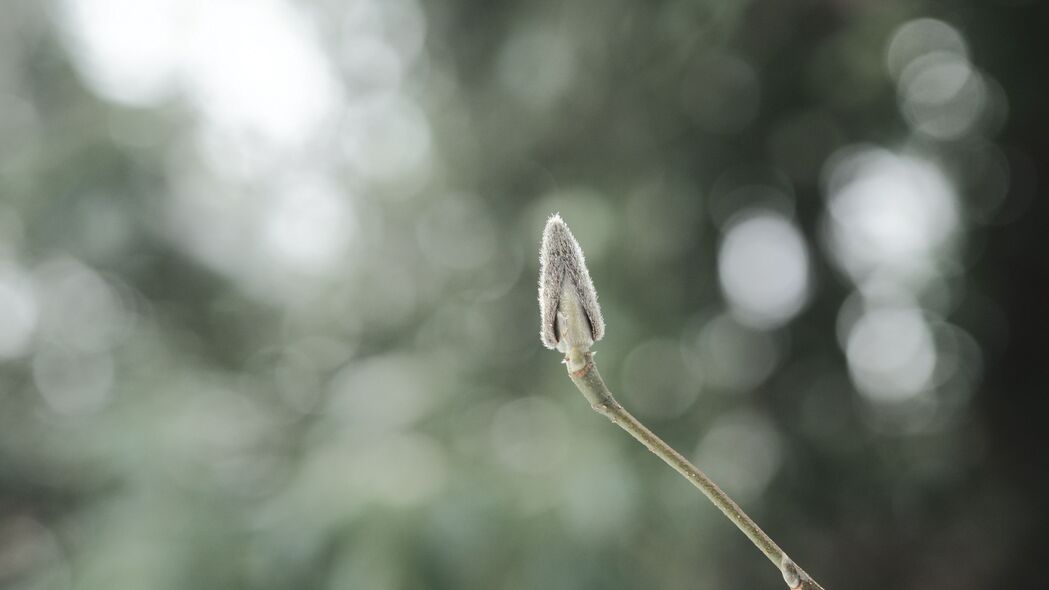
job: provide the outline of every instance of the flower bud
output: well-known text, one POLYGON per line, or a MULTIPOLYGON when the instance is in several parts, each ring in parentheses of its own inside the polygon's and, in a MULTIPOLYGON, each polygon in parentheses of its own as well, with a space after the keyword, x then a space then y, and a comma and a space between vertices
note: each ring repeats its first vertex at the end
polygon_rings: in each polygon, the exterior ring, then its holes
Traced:
POLYGON ((571 351, 587 352, 592 344, 604 336, 604 324, 594 287, 585 263, 583 252, 569 229, 558 214, 554 214, 548 221, 544 229, 540 254, 539 298, 541 317, 541 339, 546 348, 555 349, 567 354, 571 351))

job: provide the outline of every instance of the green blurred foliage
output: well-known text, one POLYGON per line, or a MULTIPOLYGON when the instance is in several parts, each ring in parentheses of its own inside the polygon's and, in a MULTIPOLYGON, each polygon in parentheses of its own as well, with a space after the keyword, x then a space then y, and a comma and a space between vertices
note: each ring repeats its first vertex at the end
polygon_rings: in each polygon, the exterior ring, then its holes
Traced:
POLYGON ((1031 533, 1044 518, 1039 486, 994 466, 1001 449, 990 402, 1013 329, 1003 291, 1010 278, 982 267, 1010 259, 987 242, 1022 217, 1033 194, 1033 155, 1000 139, 1038 109, 1028 90, 1011 84, 1044 64, 1044 54, 1030 54, 1030 71, 1003 57, 1036 9, 1024 2, 825 1, 493 2, 390 0, 186 4, 175 0, 59 0, 9 3, 0 22, 0 588, 507 588, 778 588, 780 574, 694 490, 638 445, 591 412, 539 339, 536 285, 538 236, 546 216, 559 211, 584 247, 609 327, 597 357, 612 389, 654 429, 719 481, 796 560, 828 588, 977 588, 1031 582, 1031 533))

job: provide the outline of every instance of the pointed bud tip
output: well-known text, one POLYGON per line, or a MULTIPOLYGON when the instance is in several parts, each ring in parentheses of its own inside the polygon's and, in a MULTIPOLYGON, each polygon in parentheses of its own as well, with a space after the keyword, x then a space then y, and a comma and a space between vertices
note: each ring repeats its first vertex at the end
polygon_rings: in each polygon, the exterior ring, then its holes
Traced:
POLYGON ((555 213, 549 217, 544 227, 542 239, 543 243, 542 247, 544 251, 549 249, 549 243, 557 236, 571 235, 570 231, 558 213, 555 213))
POLYGON ((541 340, 546 347, 566 352, 570 348, 578 348, 584 351, 594 342, 601 339, 604 334, 604 323, 593 284, 586 266, 582 249, 559 214, 555 213, 547 221, 543 233, 540 257, 539 297, 541 316, 541 340), (563 297, 566 292, 570 297, 563 297))

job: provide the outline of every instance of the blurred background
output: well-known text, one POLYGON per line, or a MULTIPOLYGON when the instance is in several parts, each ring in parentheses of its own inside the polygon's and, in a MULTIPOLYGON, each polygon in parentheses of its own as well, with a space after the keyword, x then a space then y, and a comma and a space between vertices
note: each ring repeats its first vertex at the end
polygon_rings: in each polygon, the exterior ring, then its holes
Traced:
POLYGON ((729 589, 783 587, 778 572, 696 490, 587 406, 538 336, 537 251, 543 221, 559 211, 582 243, 605 311, 609 334, 596 348, 605 378, 624 404, 718 481, 805 568, 828 588, 1042 588, 1047 513, 1045 319, 1044 165, 1049 161, 1046 10, 1035 1, 824 0, 725 2, 366 0, 335 1, 13 0, 0 16, 0 587, 6 588, 729 589))

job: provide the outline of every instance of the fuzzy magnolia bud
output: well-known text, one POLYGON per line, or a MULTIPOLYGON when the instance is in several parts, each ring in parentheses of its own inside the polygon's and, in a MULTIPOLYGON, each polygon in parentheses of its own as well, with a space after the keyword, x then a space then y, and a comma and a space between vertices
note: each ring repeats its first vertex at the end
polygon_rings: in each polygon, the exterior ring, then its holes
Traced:
POLYGON ((546 348, 555 349, 567 354, 571 351, 586 352, 594 342, 601 339, 604 334, 604 324, 594 287, 586 266, 583 253, 577 241, 559 215, 555 214, 548 220, 543 233, 540 257, 539 297, 541 317, 541 339, 546 348))

